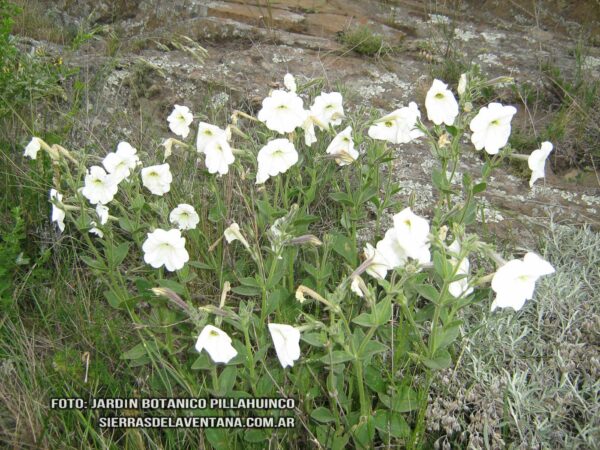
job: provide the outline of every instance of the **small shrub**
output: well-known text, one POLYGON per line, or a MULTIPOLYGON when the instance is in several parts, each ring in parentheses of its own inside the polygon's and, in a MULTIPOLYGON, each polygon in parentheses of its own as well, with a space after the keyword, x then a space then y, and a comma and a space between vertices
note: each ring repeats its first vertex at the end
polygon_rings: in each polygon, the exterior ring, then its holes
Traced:
POLYGON ((364 25, 359 27, 351 28, 342 32, 339 37, 340 42, 344 44, 348 49, 362 55, 369 56, 382 56, 388 53, 392 49, 384 40, 382 36, 374 32, 370 27, 364 25))

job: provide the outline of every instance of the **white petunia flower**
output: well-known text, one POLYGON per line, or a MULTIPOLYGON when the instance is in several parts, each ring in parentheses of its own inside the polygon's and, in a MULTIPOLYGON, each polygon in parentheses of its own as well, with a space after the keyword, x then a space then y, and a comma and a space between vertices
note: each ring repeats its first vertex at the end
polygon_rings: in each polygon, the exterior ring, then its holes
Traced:
POLYGON ((332 92, 330 93, 322 93, 316 97, 310 109, 310 114, 315 117, 320 128, 325 127, 329 127, 329 125, 336 126, 341 124, 342 120, 345 116, 343 106, 343 96, 338 92, 332 92))
POLYGON ((396 144, 408 143, 425 135, 416 127, 417 121, 420 117, 420 112, 415 102, 410 102, 408 106, 400 108, 376 121, 376 123, 369 128, 368 135, 372 138, 378 140, 384 140, 396 144))
POLYGON ((285 172, 298 161, 298 154, 292 142, 287 139, 280 138, 268 142, 259 152, 257 156, 258 164, 258 170, 256 184, 262 184, 269 178, 285 172))
POLYGON ((224 230, 224 236, 227 242, 230 243, 238 239, 247 249, 250 249, 250 245, 245 238, 241 233, 238 223, 232 223, 228 228, 224 230))
POLYGON ((232 340, 223 330, 211 325, 206 325, 201 332, 195 345, 195 349, 200 353, 204 348, 215 363, 227 363, 239 353, 235 349, 231 344, 232 340))
POLYGON ((507 144, 511 131, 511 122, 512 118, 517 111, 515 107, 511 106, 504 106, 499 103, 491 103, 486 107, 482 107, 479 112, 470 123, 470 128, 472 132, 471 140, 477 150, 485 149, 487 153, 493 155, 498 153, 500 149, 507 144))
POLYGON ((189 255, 185 247, 186 240, 181 235, 180 230, 176 229, 167 230, 157 229, 149 234, 148 232, 147 238, 143 244, 142 249, 144 253, 144 261, 153 267, 158 268, 164 265, 168 271, 175 271, 181 269, 189 259, 189 255))
POLYGON ((491 306, 492 311, 499 307, 510 307, 517 311, 521 309, 525 301, 532 298, 535 288, 535 283, 540 276, 551 274, 556 272, 552 265, 534 253, 529 252, 525 256, 523 260, 511 260, 496 271, 492 280, 491 287, 496 293, 496 297, 491 306))
POLYGON ((528 159, 528 165, 532 172, 529 184, 531 188, 537 179, 545 177, 545 164, 547 159, 549 155, 553 149, 553 144, 547 141, 546 141, 541 144, 541 148, 533 151, 528 159))
POLYGON ((394 223, 394 227, 388 230, 382 240, 377 243, 376 250, 381 257, 380 262, 381 265, 387 265, 389 270, 404 266, 409 258, 415 259, 422 264, 430 263, 431 258, 429 247, 429 224, 425 219, 412 213, 411 208, 405 208, 404 210, 393 216, 394 223))
POLYGON ((386 258, 375 248, 369 243, 367 243, 364 249, 364 254, 367 259, 372 258, 371 262, 365 270, 368 274, 377 279, 386 279, 387 271, 391 269, 386 258))
POLYGON ((103 168, 99 166, 93 166, 89 168, 84 180, 85 185, 81 191, 82 195, 84 196, 93 204, 101 203, 105 205, 112 201, 118 190, 118 183, 115 177, 111 174, 107 174, 103 168))
POLYGON ((284 77, 284 85, 290 92, 295 93, 296 93, 297 89, 295 79, 293 75, 289 73, 287 73, 284 77))
POLYGON ((106 155, 102 162, 104 167, 108 173, 113 175, 118 183, 129 177, 132 170, 140 164, 139 158, 136 154, 137 150, 128 143, 123 141, 118 144, 116 152, 112 152, 106 155))
POLYGON ((97 224, 95 221, 91 221, 90 224, 92 227, 89 231, 89 233, 93 234, 99 237, 99 238, 103 238, 104 237, 104 233, 98 227, 97 229, 97 224))
POLYGON ((336 163, 341 166, 347 165, 354 161, 358 158, 359 154, 354 148, 354 142, 352 138, 352 127, 349 126, 337 135, 335 137, 329 145, 326 151, 327 154, 336 155, 340 155, 340 157, 335 159, 336 163))
POLYGON ((171 131, 175 134, 184 138, 185 139, 188 135, 190 131, 190 127, 189 127, 193 120, 193 115, 190 110, 187 106, 175 105, 172 112, 167 119, 169 123, 169 127, 171 131))
POLYGON ((408 207, 399 213, 393 216, 394 228, 398 242, 405 252, 406 256, 417 260, 423 264, 430 262, 429 241, 428 243, 429 229, 429 225, 426 219, 416 215, 408 207))
POLYGON ((172 210, 169 216, 169 220, 172 224, 177 226, 181 230, 186 230, 195 229, 199 221, 199 217, 192 205, 186 204, 180 204, 172 210))
POLYGON ((300 331, 290 325, 270 323, 268 326, 275 348, 278 357, 283 368, 288 366, 293 367, 295 360, 299 359, 300 355, 300 348, 299 344, 300 338, 300 331))
POLYGON ((448 89, 446 84, 439 80, 435 79, 426 96, 425 104, 429 120, 431 120, 434 124, 439 125, 444 123, 449 126, 453 125, 455 119, 458 114, 458 104, 452 92, 448 89))
MULTIPOLYGON (((448 288, 449 293, 455 298, 464 297, 473 292, 473 287, 469 286, 468 278, 466 277, 459 280, 451 282, 448 288)), ((469 275, 470 265, 467 256, 458 262, 455 257, 451 257, 451 261, 454 266, 458 263, 458 267, 456 271, 456 275, 469 275)), ((461 248, 459 242, 456 240, 449 246, 449 250, 454 254, 459 255, 461 248)))
MULTIPOLYGON (((65 220, 65 211, 57 206, 52 202, 51 221, 56 223, 60 231, 64 231, 65 227, 64 218, 65 220)), ((58 202, 62 202, 63 195, 54 189, 51 189, 49 195, 50 200, 54 200, 58 202)))
POLYGON ((109 208, 100 203, 99 202, 96 206, 96 212, 99 218, 100 224, 103 225, 107 223, 109 215, 109 208))
POLYGON ((223 137, 221 138, 212 140, 206 144, 204 149, 205 157, 205 164, 210 174, 218 173, 220 175, 228 174, 228 168, 235 160, 232 150, 226 139, 223 137))
POLYGON ((281 133, 290 133, 303 124, 306 118, 307 113, 304 109, 302 99, 294 93, 281 90, 275 90, 267 97, 262 101, 262 107, 257 116, 260 121, 264 122, 269 129, 281 133))
POLYGON ((217 126, 203 122, 199 122, 198 133, 196 144, 197 150, 200 153, 204 153, 207 145, 212 142, 216 140, 226 139, 227 134, 225 130, 222 129, 217 126))
POLYGON ((172 180, 172 175, 170 171, 170 167, 168 163, 164 163, 166 164, 150 166, 142 169, 141 174, 143 186, 147 188, 153 194, 161 196, 169 191, 172 180))
POLYGON ((40 139, 36 137, 32 137, 32 138, 25 148, 24 153, 23 155, 32 159, 34 161, 37 157, 38 152, 40 151, 41 147, 40 139))

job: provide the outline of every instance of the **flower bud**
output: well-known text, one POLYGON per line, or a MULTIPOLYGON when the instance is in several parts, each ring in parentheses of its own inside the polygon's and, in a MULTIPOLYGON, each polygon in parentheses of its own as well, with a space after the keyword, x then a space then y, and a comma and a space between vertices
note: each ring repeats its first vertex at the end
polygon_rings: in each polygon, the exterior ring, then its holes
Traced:
POLYGON ((457 93, 462 97, 466 90, 467 82, 467 78, 466 73, 462 73, 460 77, 457 89, 457 93))
POLYGON ((285 244, 290 245, 302 245, 306 244, 314 246, 319 246, 323 244, 317 237, 311 234, 307 234, 309 235, 304 235, 290 240, 285 244))

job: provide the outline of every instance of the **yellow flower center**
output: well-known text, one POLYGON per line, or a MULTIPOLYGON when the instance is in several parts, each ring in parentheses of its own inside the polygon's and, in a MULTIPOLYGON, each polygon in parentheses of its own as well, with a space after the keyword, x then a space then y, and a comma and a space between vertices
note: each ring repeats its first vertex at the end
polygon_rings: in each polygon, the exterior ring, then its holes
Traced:
POLYGON ((210 333, 209 331, 210 336, 217 337, 219 336, 219 333, 218 332, 214 330, 210 330, 210 333))
POLYGON ((386 127, 392 127, 393 125, 392 121, 386 121, 385 124, 386 127))
POLYGON ((440 93, 437 93, 435 96, 436 99, 442 99, 444 98, 444 94, 440 93))

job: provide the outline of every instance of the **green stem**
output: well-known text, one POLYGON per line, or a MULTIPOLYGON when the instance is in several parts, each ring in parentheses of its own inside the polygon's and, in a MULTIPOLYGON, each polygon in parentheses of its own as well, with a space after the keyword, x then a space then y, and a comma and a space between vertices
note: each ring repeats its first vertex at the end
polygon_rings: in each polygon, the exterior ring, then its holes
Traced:
POLYGON ((255 396, 257 395, 256 390, 256 384, 257 380, 255 372, 252 348, 251 345, 248 329, 249 328, 248 324, 244 328, 244 336, 247 355, 246 356, 246 361, 248 369, 250 373, 250 382, 252 391, 255 396))

